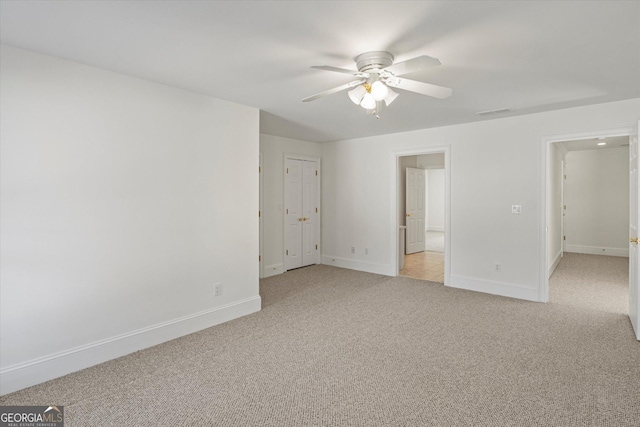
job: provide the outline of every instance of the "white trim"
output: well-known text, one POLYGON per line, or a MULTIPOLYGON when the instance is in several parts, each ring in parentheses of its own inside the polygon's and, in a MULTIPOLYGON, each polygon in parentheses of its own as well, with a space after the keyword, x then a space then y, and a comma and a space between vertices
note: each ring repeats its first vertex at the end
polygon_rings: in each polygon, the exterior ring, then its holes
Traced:
POLYGON ((563 155, 563 159, 568 154, 568 150, 566 148, 563 144, 557 144, 556 146, 563 155))
MULTIPOLYGON (((316 187, 318 213, 317 220, 317 232, 316 239, 318 246, 316 257, 316 264, 321 264, 321 252, 322 248, 321 241, 322 213, 321 198, 321 180, 322 174, 321 157, 310 155, 287 153, 283 153, 283 167, 286 168, 287 160, 289 159, 296 160, 315 161, 317 164, 318 177, 317 175, 317 189, 316 187)), ((285 271, 284 266, 286 263, 286 250, 287 240, 286 235, 287 231, 286 218, 286 187, 285 183, 286 179, 286 172, 283 168, 283 177, 282 183, 283 197, 282 221, 283 225, 283 239, 282 258, 283 272, 285 271)))
POLYGON ((263 167, 263 155, 261 151, 259 154, 259 206, 260 213, 259 222, 259 278, 263 278, 265 273, 264 258, 264 213, 264 183, 262 167, 263 167))
POLYGON ((327 255, 322 255, 322 264, 366 272, 390 276, 395 276, 398 274, 394 272, 394 266, 387 264, 381 264, 370 262, 351 259, 343 258, 327 255))
POLYGON ((265 266, 264 269, 263 278, 265 278, 277 275, 284 273, 284 267, 283 263, 276 263, 278 264, 274 264, 267 266, 265 266))
POLYGON ((444 266, 444 284, 448 285, 451 272, 451 180, 451 145, 446 145, 442 146, 433 146, 416 148, 409 150, 395 151, 391 153, 390 160, 390 240, 389 244, 391 257, 390 262, 390 276, 397 276, 399 272, 399 248, 398 241, 399 237, 398 218, 398 186, 400 169, 399 167, 400 157, 417 155, 444 153, 445 193, 445 225, 444 229, 445 235, 444 266))
POLYGON ((538 289, 521 285, 503 282, 491 281, 482 279, 482 280, 464 276, 451 275, 449 286, 455 288, 468 290, 507 297, 520 299, 537 302, 538 300, 538 289))
POLYGON ((261 310, 261 299, 259 295, 249 298, 154 325, 56 353, 11 366, 0 370, 0 396, 37 384, 153 346, 226 322, 261 310))
POLYGON ((548 277, 552 277, 551 276, 556 269, 563 256, 563 253, 562 248, 557 254, 555 258, 554 257, 554 261, 552 264, 549 268, 548 273, 548 277))
POLYGON ((426 229, 426 231, 430 231, 445 232, 445 227, 439 226, 427 226, 426 229))
POLYGON ((629 247, 623 248, 601 247, 569 244, 565 244, 565 252, 572 253, 603 255, 625 257, 629 257, 629 247))
POLYGON ((632 127, 624 127, 622 128, 585 131, 565 134, 553 135, 546 135, 541 137, 541 141, 539 179, 540 184, 539 191, 539 216, 542 220, 539 223, 539 270, 540 274, 539 295, 539 301, 544 302, 548 302, 549 296, 549 277, 548 273, 549 269, 548 254, 548 231, 551 214, 549 211, 550 203, 550 171, 549 167, 550 159, 550 143, 586 139, 591 139, 599 137, 630 136, 635 134, 638 131, 632 127))
MULTIPOLYGON (((561 187, 560 185, 561 193, 561 208, 562 215, 560 223, 561 225, 561 230, 559 238, 560 238, 560 258, 562 258, 564 254, 565 244, 564 235, 565 237, 565 192, 566 178, 565 180, 566 172, 566 157, 563 157, 561 164, 561 187)), ((560 146, 562 144, 556 144, 556 146, 560 146)))

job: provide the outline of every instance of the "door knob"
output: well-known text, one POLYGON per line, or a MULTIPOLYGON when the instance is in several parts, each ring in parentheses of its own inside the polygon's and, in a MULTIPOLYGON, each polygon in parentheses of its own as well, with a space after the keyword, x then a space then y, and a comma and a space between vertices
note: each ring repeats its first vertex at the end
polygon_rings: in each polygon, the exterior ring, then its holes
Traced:
POLYGON ((298 218, 298 221, 301 222, 303 221, 303 218, 298 218))
POLYGON ((305 221, 311 219, 309 218, 303 217, 302 220, 305 221))
POLYGON ((638 244, 639 242, 639 240, 636 236, 635 238, 631 238, 628 240, 632 243, 638 244))
POLYGON ((408 217, 409 217, 413 216, 409 213, 405 215, 408 217))

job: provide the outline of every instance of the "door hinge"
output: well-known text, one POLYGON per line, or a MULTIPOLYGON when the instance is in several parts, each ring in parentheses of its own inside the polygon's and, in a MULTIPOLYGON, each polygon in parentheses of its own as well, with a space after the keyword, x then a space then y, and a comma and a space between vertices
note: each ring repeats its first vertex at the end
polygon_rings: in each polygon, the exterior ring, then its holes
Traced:
POLYGON ((318 246, 316 243, 315 248, 317 250, 318 250, 318 246))
POLYGON ((286 250, 286 254, 288 257, 288 250, 286 250))
POLYGON ((259 173, 261 173, 261 168, 259 165, 259 173))
POLYGON ((318 176, 318 172, 316 169, 315 174, 317 176, 318 176))
POLYGON ((288 168, 286 168, 286 172, 288 175, 288 168))
POLYGON ((258 215, 260 219, 261 215, 261 211, 259 209, 259 215, 258 215))
POLYGON ((288 207, 286 210, 286 214, 288 214, 288 207))
POLYGON ((565 173, 564 177, 565 181, 567 179, 567 175, 565 173))
POLYGON ((259 255, 259 262, 261 262, 261 255, 259 255))
POLYGON ((563 236, 563 240, 566 240, 566 236, 563 236))
POLYGON ((566 210, 566 205, 565 206, 564 204, 563 209, 566 210))
POLYGON ((318 213, 318 209, 316 206, 315 211, 317 213, 318 213))

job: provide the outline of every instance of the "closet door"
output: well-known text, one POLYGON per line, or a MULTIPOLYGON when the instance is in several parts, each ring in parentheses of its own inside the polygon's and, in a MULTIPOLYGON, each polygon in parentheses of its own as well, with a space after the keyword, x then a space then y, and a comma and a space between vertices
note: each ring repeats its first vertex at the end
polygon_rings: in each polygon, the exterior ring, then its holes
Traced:
POLYGON ((318 221, 319 215, 318 210, 318 173, 316 161, 290 159, 285 160, 285 270, 289 270, 318 263, 318 243, 317 238, 319 225, 318 221))

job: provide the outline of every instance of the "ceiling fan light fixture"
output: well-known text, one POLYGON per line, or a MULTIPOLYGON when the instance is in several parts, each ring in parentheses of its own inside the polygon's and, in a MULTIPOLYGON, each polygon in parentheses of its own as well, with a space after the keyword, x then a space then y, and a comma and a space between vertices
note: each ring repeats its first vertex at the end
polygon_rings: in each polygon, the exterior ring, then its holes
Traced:
POLYGON ((380 101, 384 100, 387 96, 389 92, 389 90, 387 86, 381 81, 375 81, 371 86, 371 93, 374 98, 376 101, 380 101))
POLYGON ((387 88, 388 92, 387 96, 384 99, 386 106, 389 106, 399 95, 400 94, 394 91, 389 88, 387 88))
POLYGON ((367 92, 366 88, 362 85, 359 85, 347 93, 349 97, 356 105, 360 105, 361 101, 362 103, 363 98, 367 92))
POLYGON ((376 106, 376 101, 374 97, 371 93, 366 93, 363 98, 360 104, 362 107, 368 110, 374 109, 376 106))
POLYGON ((357 79, 350 82, 302 99, 303 102, 307 102, 343 91, 347 91, 349 97, 353 103, 360 106, 368 112, 378 118, 380 111, 390 105, 400 95, 391 89, 394 88, 441 99, 451 96, 452 89, 424 82, 399 77, 416 71, 442 65, 438 59, 423 55, 402 62, 394 63, 394 58, 391 53, 383 51, 372 51, 358 55, 355 59, 358 71, 325 65, 311 67, 318 69, 351 75, 357 79))

